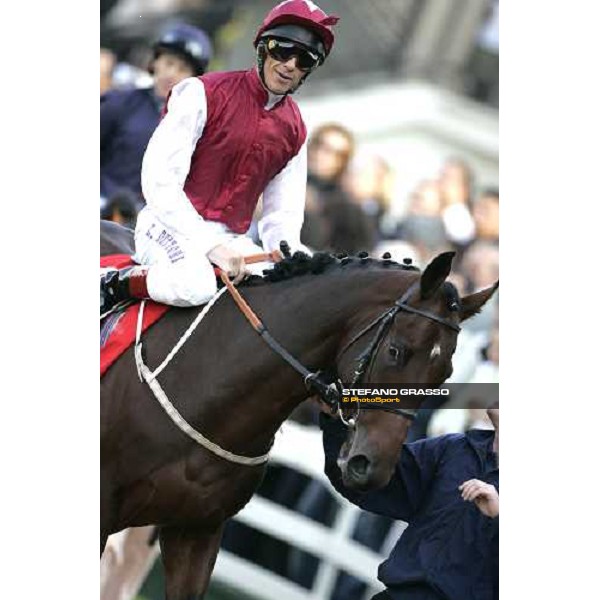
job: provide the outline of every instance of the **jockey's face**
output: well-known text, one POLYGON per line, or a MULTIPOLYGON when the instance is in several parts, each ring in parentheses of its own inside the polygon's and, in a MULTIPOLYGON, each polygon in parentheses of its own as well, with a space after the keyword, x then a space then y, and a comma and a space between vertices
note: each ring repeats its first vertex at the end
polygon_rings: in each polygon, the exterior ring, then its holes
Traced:
POLYGON ((279 61, 267 54, 264 64, 264 79, 267 87, 273 94, 282 95, 297 87, 305 73, 298 68, 297 63, 297 57, 293 56, 286 62, 279 61))
POLYGON ((162 52, 153 62, 155 92, 160 98, 165 98, 172 87, 184 79, 190 77, 194 76, 195 73, 191 65, 183 58, 173 53, 167 52, 162 52))

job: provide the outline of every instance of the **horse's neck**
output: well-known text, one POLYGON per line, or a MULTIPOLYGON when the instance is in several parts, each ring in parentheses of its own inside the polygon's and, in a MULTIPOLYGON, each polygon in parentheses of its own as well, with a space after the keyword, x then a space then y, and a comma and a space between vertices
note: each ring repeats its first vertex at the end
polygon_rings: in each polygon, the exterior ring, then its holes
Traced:
MULTIPOLYGON (((302 353, 306 356, 327 363, 335 358, 335 352, 344 333, 370 304, 377 304, 377 297, 382 298, 381 287, 377 288, 376 284, 382 280, 382 273, 370 272, 347 274, 340 272, 335 272, 330 275, 307 276, 272 286, 267 285, 263 288, 264 293, 256 296, 258 311, 265 315, 265 324, 275 338, 282 337, 279 341, 283 341, 287 338, 292 343, 302 348, 302 353)), ((383 296, 392 296, 388 289, 383 296)))

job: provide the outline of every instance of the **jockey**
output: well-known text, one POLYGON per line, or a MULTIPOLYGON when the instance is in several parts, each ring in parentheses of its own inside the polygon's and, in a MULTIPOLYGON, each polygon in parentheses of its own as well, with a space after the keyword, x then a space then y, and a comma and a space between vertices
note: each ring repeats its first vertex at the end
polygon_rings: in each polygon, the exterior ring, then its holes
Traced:
MULTIPOLYGON (((116 303, 129 298, 146 298, 176 306, 192 306, 204 303, 217 291, 212 262, 239 282, 250 272, 243 256, 263 251, 244 235, 248 230, 259 198, 263 194, 263 209, 258 229, 265 251, 278 250, 281 241, 286 240, 293 251, 301 249, 300 233, 303 220, 306 186, 306 128, 296 104, 290 97, 314 70, 324 62, 334 43, 333 26, 339 18, 327 15, 310 0, 286 0, 273 8, 266 16, 255 37, 257 65, 248 71, 221 72, 186 79, 174 87, 168 99, 165 114, 149 143, 142 166, 142 186, 147 205, 139 214, 135 232, 136 262, 141 263, 124 276, 113 272, 106 279, 107 298, 102 313, 116 303)), ((264 266, 254 265, 253 272, 260 272, 264 266)))
POLYGON ((204 74, 212 55, 212 44, 204 31, 185 23, 178 22, 168 25, 153 46, 153 58, 149 70, 153 77, 152 87, 112 90, 101 96, 100 117, 100 147, 101 155, 100 178, 100 194, 107 209, 116 196, 130 196, 139 209, 143 205, 140 178, 143 155, 150 139, 160 120, 161 113, 168 93, 173 86, 186 78, 204 74))

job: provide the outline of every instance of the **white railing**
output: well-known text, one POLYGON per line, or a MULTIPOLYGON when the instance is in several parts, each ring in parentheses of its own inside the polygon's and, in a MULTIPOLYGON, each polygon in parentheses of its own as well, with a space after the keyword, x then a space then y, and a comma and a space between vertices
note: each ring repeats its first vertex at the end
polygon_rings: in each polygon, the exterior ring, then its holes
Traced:
POLYGON ((287 421, 277 437, 272 452, 270 463, 285 466, 323 483, 332 491, 340 505, 332 527, 324 526, 305 516, 262 497, 256 495, 243 510, 235 516, 235 520, 319 558, 320 562, 312 590, 307 590, 298 584, 223 549, 219 553, 212 580, 222 582, 245 593, 264 600, 329 600, 340 569, 367 584, 366 600, 383 588, 376 578, 378 565, 386 558, 406 526, 403 522, 396 522, 388 534, 381 555, 350 539, 361 511, 341 497, 332 487, 323 472, 324 459, 320 431, 287 421))

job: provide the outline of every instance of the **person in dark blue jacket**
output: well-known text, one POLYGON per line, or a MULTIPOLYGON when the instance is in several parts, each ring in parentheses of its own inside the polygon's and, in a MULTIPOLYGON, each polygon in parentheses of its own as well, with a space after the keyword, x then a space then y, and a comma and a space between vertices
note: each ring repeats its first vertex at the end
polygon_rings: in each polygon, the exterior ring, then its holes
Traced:
POLYGON ((164 102, 171 88, 185 78, 204 74, 212 55, 212 46, 209 38, 202 30, 184 23, 176 23, 168 27, 153 46, 154 56, 150 70, 154 80, 153 87, 109 91, 101 97, 100 118, 100 135, 101 169, 100 177, 101 217, 111 213, 111 205, 115 198, 130 197, 138 206, 138 211, 143 205, 140 174, 143 156, 150 138, 159 122, 164 102))
POLYGON ((325 472, 337 491, 354 504, 367 511, 408 522, 408 527, 401 536, 388 559, 380 566, 378 577, 387 588, 371 600, 498 600, 499 484, 498 446, 499 442, 499 409, 490 409, 488 413, 496 430, 471 430, 464 434, 452 434, 405 444, 391 480, 387 486, 379 490, 361 493, 345 488, 337 462, 338 453, 348 433, 341 422, 322 413, 320 417, 326 461, 325 472))

